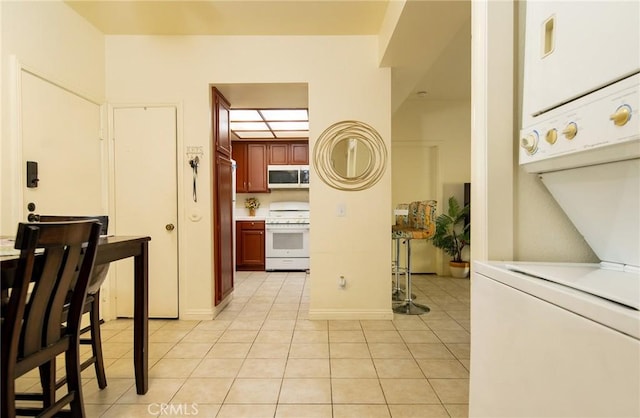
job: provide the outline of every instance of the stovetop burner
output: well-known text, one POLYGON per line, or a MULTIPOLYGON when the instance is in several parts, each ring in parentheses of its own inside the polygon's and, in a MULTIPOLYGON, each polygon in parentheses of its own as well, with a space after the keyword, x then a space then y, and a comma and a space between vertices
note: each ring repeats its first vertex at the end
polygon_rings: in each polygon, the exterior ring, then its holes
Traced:
POLYGON ((309 224, 309 206, 308 202, 273 202, 270 206, 269 215, 265 220, 266 225, 293 224, 309 224))

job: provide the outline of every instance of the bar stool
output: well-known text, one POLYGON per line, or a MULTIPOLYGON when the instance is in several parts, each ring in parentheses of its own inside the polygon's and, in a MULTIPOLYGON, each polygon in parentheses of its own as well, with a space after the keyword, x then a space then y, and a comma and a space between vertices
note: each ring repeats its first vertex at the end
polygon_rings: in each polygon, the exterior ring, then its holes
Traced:
POLYGON ((394 282, 392 292, 392 301, 404 301, 404 295, 405 290, 401 288, 399 284, 400 282, 399 277, 406 274, 406 268, 400 266, 400 243, 402 238, 393 236, 393 228, 402 228, 408 226, 408 212, 409 204, 403 203, 397 205, 394 211, 395 221, 395 225, 392 226, 392 239, 394 243, 394 253, 392 259, 392 273, 394 276, 394 282))
MULTIPOLYGON (((392 226, 392 237, 396 242, 396 249, 399 249, 399 244, 402 239, 406 246, 406 261, 405 270, 406 280, 405 297, 403 303, 393 307, 393 311, 397 313, 416 315, 431 311, 427 306, 413 302, 413 296, 411 292, 411 276, 412 272, 411 267, 411 241, 417 239, 428 239, 432 237, 435 232, 435 217, 436 201, 432 200, 410 202, 408 209, 407 223, 400 226, 396 225, 392 226)), ((397 250, 396 255, 396 261, 399 259, 397 250)))

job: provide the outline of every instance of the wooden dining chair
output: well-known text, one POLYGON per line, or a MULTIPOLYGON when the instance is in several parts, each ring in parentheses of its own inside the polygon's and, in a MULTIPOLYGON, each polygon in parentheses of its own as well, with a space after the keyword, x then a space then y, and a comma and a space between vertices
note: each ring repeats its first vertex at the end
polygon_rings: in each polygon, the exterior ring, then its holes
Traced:
POLYGON ((36 223, 19 223, 14 247, 21 252, 17 267, 11 283, 2 283, 2 287, 8 287, 9 298, 2 316, 1 385, 1 397, 0 410, 2 418, 12 418, 18 415, 58 416, 68 404, 71 409, 64 414, 76 417, 84 417, 79 357, 80 324, 88 285, 95 259, 100 232, 100 224, 95 221, 74 222, 36 223), (19 377, 36 368, 40 369, 43 393, 32 399, 42 399, 41 407, 16 407, 15 381, 19 377), (64 353, 68 392, 56 400, 56 394, 44 391, 44 386, 54 384, 55 357, 64 353), (65 325, 60 322, 67 302, 68 306, 65 325))
MULTIPOLYGON (((107 276, 109 264, 102 264, 94 267, 92 275, 90 279, 83 311, 83 315, 89 313, 89 325, 81 329, 81 336, 89 332, 89 338, 80 338, 80 344, 87 345, 91 345, 92 351, 92 355, 81 363, 81 371, 94 364, 99 389, 104 389, 107 385, 102 349, 100 326, 101 322, 100 317, 100 289, 107 276)), ((107 235, 109 218, 105 215, 95 216, 40 215, 37 215, 37 219, 41 222, 55 222, 68 221, 89 220, 94 219, 99 221, 101 225, 101 235, 107 235)), ((64 376, 56 380, 56 389, 61 387, 67 382, 64 376)))

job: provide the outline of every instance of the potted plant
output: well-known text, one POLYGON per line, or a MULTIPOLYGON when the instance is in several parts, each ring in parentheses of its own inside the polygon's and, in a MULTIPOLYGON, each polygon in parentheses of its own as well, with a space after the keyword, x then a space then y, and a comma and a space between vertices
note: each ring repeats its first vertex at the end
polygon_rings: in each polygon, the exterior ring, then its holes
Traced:
POLYGON ((462 259, 462 249, 470 243, 470 225, 465 223, 465 218, 468 214, 470 209, 469 205, 461 207, 456 198, 452 196, 448 199, 449 207, 447 212, 440 215, 436 218, 436 229, 432 241, 434 246, 441 249, 451 257, 450 266, 452 276, 461 278, 467 276, 469 272, 469 263, 462 259))
POLYGON ((260 207, 260 203, 258 199, 255 197, 250 197, 245 199, 245 208, 249 209, 249 215, 251 216, 255 216, 255 213, 256 209, 260 207))

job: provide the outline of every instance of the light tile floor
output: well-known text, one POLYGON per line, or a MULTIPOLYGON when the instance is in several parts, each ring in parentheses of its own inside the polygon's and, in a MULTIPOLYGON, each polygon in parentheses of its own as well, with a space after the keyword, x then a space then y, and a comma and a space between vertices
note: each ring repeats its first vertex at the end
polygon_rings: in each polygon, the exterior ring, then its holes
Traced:
MULTIPOLYGON (((157 416, 230 417, 355 417, 467 417, 468 401, 470 325, 468 280, 426 275, 414 275, 413 289, 418 301, 428 305, 432 311, 423 315, 396 315, 392 321, 363 320, 325 321, 308 321, 310 276, 301 273, 237 272, 233 301, 214 321, 150 320, 149 375, 149 392, 142 396, 136 394, 132 366, 132 320, 121 319, 105 323, 102 328, 108 387, 99 391, 92 368, 83 373, 85 406, 88 417, 144 417, 157 416)), ((18 391, 38 384, 37 375, 32 372, 19 380, 18 391)))

